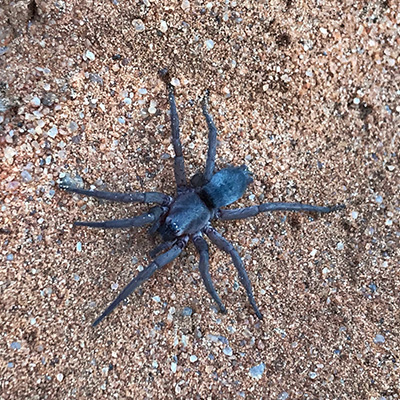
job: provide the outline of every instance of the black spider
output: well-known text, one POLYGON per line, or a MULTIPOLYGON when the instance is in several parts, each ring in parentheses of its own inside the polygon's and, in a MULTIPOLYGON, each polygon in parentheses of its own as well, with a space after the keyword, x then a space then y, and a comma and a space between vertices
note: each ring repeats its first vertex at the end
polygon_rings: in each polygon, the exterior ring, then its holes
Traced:
POLYGON ((86 190, 62 184, 61 187, 71 192, 106 200, 127 203, 154 203, 159 204, 142 215, 131 218, 98 222, 75 222, 74 225, 105 229, 138 227, 148 224, 152 224, 149 230, 150 235, 158 232, 164 241, 149 253, 154 260, 132 280, 100 316, 94 321, 93 326, 97 325, 137 288, 154 274, 158 270, 176 258, 191 239, 200 255, 199 270, 205 286, 208 292, 217 304, 221 312, 226 313, 225 308, 213 285, 209 272, 209 259, 208 246, 203 237, 204 233, 219 248, 230 255, 239 275, 240 281, 246 290, 249 301, 259 319, 263 319, 254 299, 250 281, 239 254, 229 242, 211 226, 211 219, 230 220, 249 218, 263 212, 276 211, 295 211, 327 213, 343 208, 343 204, 330 207, 308 205, 299 203, 266 203, 244 208, 225 210, 220 208, 230 204, 241 198, 247 187, 253 180, 245 164, 239 167, 228 167, 214 173, 217 138, 217 130, 207 108, 208 98, 207 92, 202 102, 202 110, 208 126, 209 133, 208 137, 209 145, 205 169, 204 173, 197 173, 188 184, 186 176, 180 139, 179 123, 174 94, 174 88, 171 84, 167 70, 161 70, 160 75, 167 87, 171 118, 172 142, 175 154, 174 163, 174 172, 177 189, 177 195, 173 198, 160 192, 150 192, 118 193, 86 190))

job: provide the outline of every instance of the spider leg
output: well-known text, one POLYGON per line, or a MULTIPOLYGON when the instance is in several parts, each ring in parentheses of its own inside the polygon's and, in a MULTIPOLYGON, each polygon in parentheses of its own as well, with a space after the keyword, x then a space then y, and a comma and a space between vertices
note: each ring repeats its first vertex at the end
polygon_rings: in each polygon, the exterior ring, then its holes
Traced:
POLYGON ((172 201, 171 197, 162 193, 156 192, 134 192, 128 193, 112 192, 82 189, 74 187, 70 187, 65 185, 60 184, 61 188, 68 191, 86 196, 107 200, 114 202, 131 203, 157 203, 163 205, 169 205, 172 201))
POLYGON ((209 143, 208 147, 208 151, 204 176, 205 181, 208 182, 211 178, 214 172, 216 152, 217 140, 217 129, 215 125, 211 116, 208 111, 208 105, 209 91, 207 90, 202 101, 202 111, 207 123, 209 132, 208 139, 209 143))
POLYGON ((188 241, 188 237, 184 236, 183 238, 179 239, 175 245, 168 251, 156 257, 144 270, 140 271, 137 275, 121 292, 117 297, 106 309, 93 323, 92 326, 95 327, 106 317, 125 299, 136 289, 140 286, 152 276, 156 271, 160 269, 167 264, 172 261, 181 253, 183 249, 186 245, 188 241))
POLYGON ((256 315, 260 319, 264 319, 256 304, 252 291, 251 283, 243 264, 243 262, 240 257, 238 253, 230 242, 228 241, 213 228, 209 225, 202 229, 210 239, 217 247, 226 252, 230 255, 239 275, 239 279, 241 283, 245 289, 250 303, 254 310, 256 315))
POLYGON ((153 259, 160 253, 171 248, 175 242, 175 240, 173 241, 169 241, 163 242, 149 252, 150 257, 153 259))
POLYGON ((207 243, 202 237, 200 233, 194 235, 192 239, 196 248, 200 255, 199 270, 205 286, 208 292, 212 298, 217 304, 219 309, 222 313, 226 313, 226 309, 220 298, 217 293, 213 284, 209 271, 209 251, 207 243))
POLYGON ((74 222, 74 226, 84 226, 92 228, 113 229, 117 228, 121 228, 140 227, 158 220, 163 213, 163 207, 154 207, 147 212, 132 218, 94 222, 78 221, 74 222))
POLYGON ((159 72, 161 79, 163 79, 166 84, 168 93, 168 97, 170 108, 172 142, 174 149, 175 154, 174 165, 174 171, 175 179, 177 186, 178 190, 185 187, 187 183, 183 157, 181 141, 180 140, 179 119, 177 111, 175 99, 174 86, 170 83, 170 79, 169 74, 167 69, 164 69, 159 72))
POLYGON ((216 218, 222 220, 230 220, 243 219, 258 215, 259 213, 275 211, 287 211, 304 212, 327 213, 333 212, 342 209, 346 206, 342 204, 333 206, 317 206, 299 203, 289 203, 277 202, 275 203, 265 203, 258 205, 242 208, 227 210, 218 210, 216 214, 216 218))

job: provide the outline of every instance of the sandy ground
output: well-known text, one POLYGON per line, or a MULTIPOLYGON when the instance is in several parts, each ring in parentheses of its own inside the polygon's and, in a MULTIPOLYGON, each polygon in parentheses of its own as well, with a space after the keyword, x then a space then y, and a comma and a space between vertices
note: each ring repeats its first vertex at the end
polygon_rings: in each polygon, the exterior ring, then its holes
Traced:
POLYGON ((296 0, 203 2, 198 1, 55 1, 29 0, 0 5, 0 102, 1 212, 0 399, 241 399, 399 399, 400 346, 399 165, 400 64, 399 7, 397 0, 349 1, 296 0), (201 281, 196 251, 191 244, 180 258, 161 271, 95 330, 90 324, 142 267, 149 263, 148 251, 160 241, 146 236, 146 229, 111 231, 72 228, 73 221, 121 218, 143 212, 145 206, 110 204, 60 191, 57 181, 66 174, 81 177, 86 187, 119 191, 161 191, 174 195, 173 161, 165 87, 156 74, 161 67, 168 67, 175 81, 187 174, 191 175, 204 166, 207 143, 206 125, 199 104, 205 88, 211 91, 210 108, 219 129, 218 167, 246 163, 254 173, 254 182, 236 206, 247 206, 268 201, 299 201, 320 205, 345 203, 346 210, 323 216, 289 213, 266 214, 246 221, 218 222, 214 226, 238 247, 252 281, 256 300, 265 317, 262 323, 255 317, 228 256, 211 246, 211 274, 229 314, 218 314, 201 281))

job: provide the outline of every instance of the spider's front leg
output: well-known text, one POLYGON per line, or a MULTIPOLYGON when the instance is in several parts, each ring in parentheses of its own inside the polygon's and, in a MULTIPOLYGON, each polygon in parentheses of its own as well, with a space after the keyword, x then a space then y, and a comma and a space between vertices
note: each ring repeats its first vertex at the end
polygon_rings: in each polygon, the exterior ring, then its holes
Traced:
POLYGON ((202 101, 202 108, 203 114, 206 119, 207 124, 209 132, 208 139, 209 142, 208 147, 208 151, 205 170, 203 178, 206 184, 210 180, 214 172, 217 142, 217 130, 212 117, 209 113, 208 109, 209 91, 207 90, 202 101))
POLYGON ((174 171, 175 179, 177 186, 178 190, 185 188, 187 184, 184 163, 181 141, 180 140, 180 136, 179 119, 177 111, 175 99, 174 88, 170 81, 170 77, 167 69, 164 69, 159 72, 160 77, 165 83, 167 87, 169 104, 170 106, 171 128, 172 138, 172 142, 174 149, 175 154, 174 165, 174 171))

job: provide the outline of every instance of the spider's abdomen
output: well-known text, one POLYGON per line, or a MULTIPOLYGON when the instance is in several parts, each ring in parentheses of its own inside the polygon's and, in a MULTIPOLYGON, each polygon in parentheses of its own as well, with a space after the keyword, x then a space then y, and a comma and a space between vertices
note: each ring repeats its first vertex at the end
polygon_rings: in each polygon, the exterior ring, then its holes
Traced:
POLYGON ((211 213, 209 209, 195 192, 190 192, 179 195, 172 205, 164 222, 157 231, 161 234, 164 241, 168 241, 185 234, 192 234, 201 230, 210 219, 211 213))
POLYGON ((201 190, 199 194, 201 198, 207 205, 210 209, 222 207, 230 204, 242 197, 249 183, 253 181, 250 173, 245 165, 242 166, 225 168, 213 175, 211 179, 201 190))

